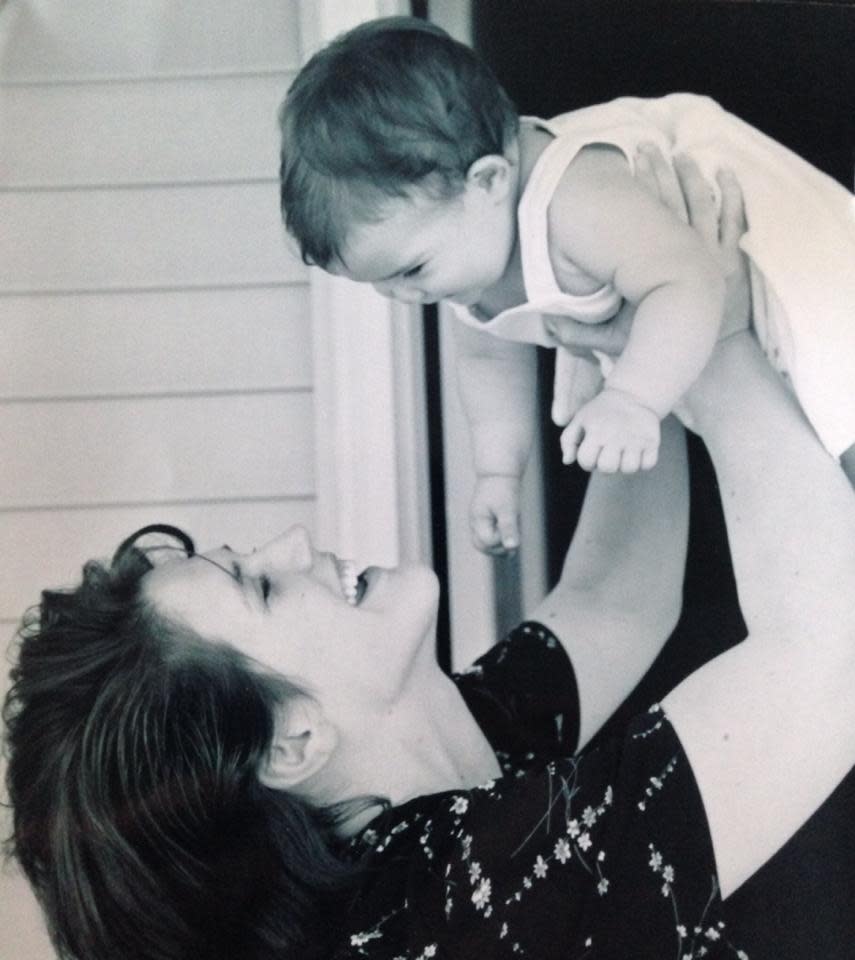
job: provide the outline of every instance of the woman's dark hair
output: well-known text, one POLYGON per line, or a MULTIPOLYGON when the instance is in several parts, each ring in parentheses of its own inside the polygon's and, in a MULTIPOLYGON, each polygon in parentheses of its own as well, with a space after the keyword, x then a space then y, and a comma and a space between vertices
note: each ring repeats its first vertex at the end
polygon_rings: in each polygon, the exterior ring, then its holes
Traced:
MULTIPOLYGON (((354 871, 334 854, 334 815, 262 785, 256 773, 272 742, 275 711, 298 690, 283 678, 261 672, 235 649, 207 641, 158 613, 146 600, 140 585, 153 563, 135 543, 139 533, 123 542, 109 567, 92 561, 84 568, 82 584, 70 592, 46 591, 19 630, 18 656, 4 708, 8 760, 7 785, 13 811, 13 833, 7 843, 37 893, 59 956, 79 960, 221 960, 309 957, 322 953, 330 928, 330 908, 348 885, 354 871)), ((177 529, 160 525, 142 529, 172 535, 191 556, 193 542, 177 529)))
POLYGON ((280 176, 282 213, 288 230, 298 241, 304 261, 325 267, 339 257, 351 224, 375 219, 385 199, 407 196, 416 185, 428 189, 438 198, 452 197, 462 189, 469 166, 482 156, 502 153, 519 128, 517 111, 491 71, 472 49, 456 41, 438 27, 416 18, 394 17, 362 23, 314 55, 296 77, 279 112, 282 141, 280 176))

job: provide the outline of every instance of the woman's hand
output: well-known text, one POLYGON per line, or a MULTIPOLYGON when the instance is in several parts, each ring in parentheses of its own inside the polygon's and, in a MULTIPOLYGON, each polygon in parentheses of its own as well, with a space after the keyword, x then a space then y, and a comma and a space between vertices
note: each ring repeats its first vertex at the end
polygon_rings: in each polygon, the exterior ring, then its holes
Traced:
MULTIPOLYGON (((672 166, 655 145, 644 145, 636 155, 636 181, 697 231, 721 262, 727 280, 727 291, 724 314, 719 340, 750 327, 751 300, 746 259, 739 248, 739 241, 747 228, 741 190, 732 172, 722 171, 717 177, 722 204, 717 208, 713 191, 694 161, 683 155, 677 155, 672 166)), ((604 324, 586 324, 565 317, 551 316, 546 320, 547 328, 557 341, 575 355, 590 358, 594 350, 613 357, 619 355, 626 344, 635 310, 635 305, 624 303, 617 315, 604 324)))
POLYGON ((727 288, 722 324, 719 335, 720 340, 750 327, 751 303, 747 261, 739 246, 739 242, 747 229, 742 193, 739 184, 732 172, 726 169, 719 172, 716 178, 721 198, 720 208, 717 209, 713 191, 694 160, 683 154, 676 155, 671 166, 657 147, 651 144, 640 149, 636 161, 636 180, 692 226, 700 234, 708 248, 720 262, 726 280, 727 288))

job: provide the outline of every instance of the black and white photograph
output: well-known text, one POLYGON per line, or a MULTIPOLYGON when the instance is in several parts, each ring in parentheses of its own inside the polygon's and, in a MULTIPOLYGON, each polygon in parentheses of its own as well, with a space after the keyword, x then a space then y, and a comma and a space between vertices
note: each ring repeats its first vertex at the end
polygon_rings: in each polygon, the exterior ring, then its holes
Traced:
POLYGON ((855 960, 855 3, 831 0, 0 0, 0 551, 1 704, 0 960, 855 960))

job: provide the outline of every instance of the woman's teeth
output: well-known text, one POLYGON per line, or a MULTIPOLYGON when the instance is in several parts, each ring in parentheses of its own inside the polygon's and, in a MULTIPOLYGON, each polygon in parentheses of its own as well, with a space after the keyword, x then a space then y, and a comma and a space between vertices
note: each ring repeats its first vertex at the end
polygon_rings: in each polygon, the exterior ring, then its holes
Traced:
POLYGON ((354 561, 337 559, 337 568, 343 594, 348 604, 356 606, 361 599, 367 585, 364 577, 358 573, 354 561))

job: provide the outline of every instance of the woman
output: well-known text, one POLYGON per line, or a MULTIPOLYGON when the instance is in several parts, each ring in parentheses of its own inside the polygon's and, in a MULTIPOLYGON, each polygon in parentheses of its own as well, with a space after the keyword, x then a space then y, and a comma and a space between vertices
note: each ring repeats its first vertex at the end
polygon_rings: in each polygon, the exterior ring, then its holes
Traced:
MULTIPOLYGON (((350 564, 317 552, 299 528, 253 554, 238 555, 226 547, 201 555, 176 531, 182 549, 143 551, 127 540, 108 569, 90 564, 77 592, 44 594, 39 619, 25 629, 6 714, 10 751, 9 787, 15 814, 14 850, 40 896, 55 939, 64 955, 81 958, 242 957, 585 957, 744 956, 730 935, 721 903, 809 818, 855 761, 855 642, 845 606, 855 584, 855 510, 846 478, 821 449, 747 333, 725 338, 686 402, 717 468, 749 639, 688 677, 618 742, 590 752, 583 747, 650 664, 677 620, 686 536, 686 480, 682 428, 668 423, 659 466, 645 477, 594 476, 559 584, 522 626, 456 681, 438 671, 433 652, 437 581, 427 568, 370 569, 357 578, 350 564)), ((718 227, 695 171, 683 171, 693 222, 716 243, 718 227)), ((727 189, 722 248, 734 256, 734 188, 727 189)))

